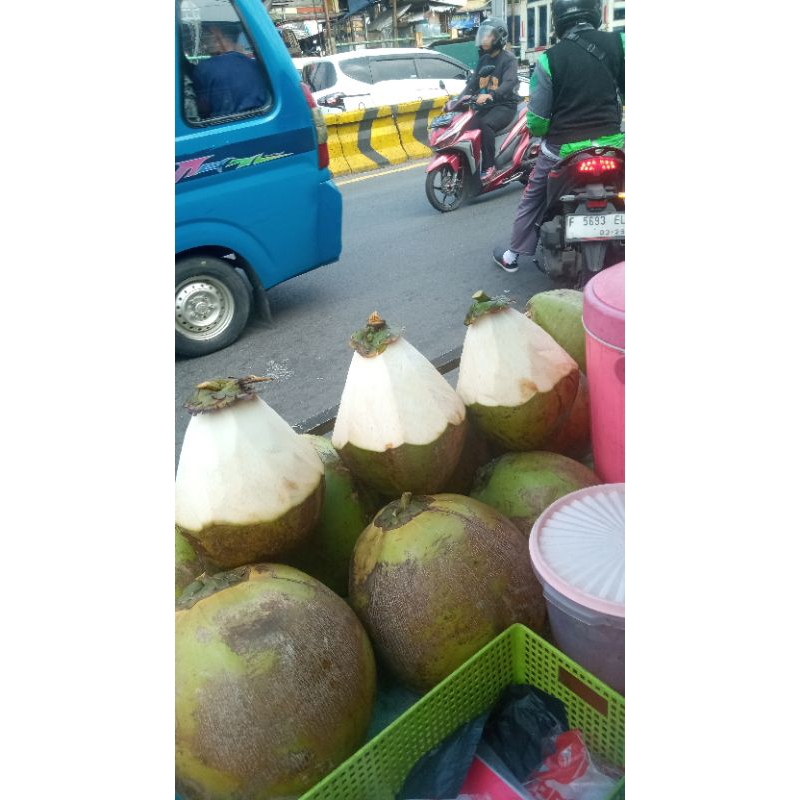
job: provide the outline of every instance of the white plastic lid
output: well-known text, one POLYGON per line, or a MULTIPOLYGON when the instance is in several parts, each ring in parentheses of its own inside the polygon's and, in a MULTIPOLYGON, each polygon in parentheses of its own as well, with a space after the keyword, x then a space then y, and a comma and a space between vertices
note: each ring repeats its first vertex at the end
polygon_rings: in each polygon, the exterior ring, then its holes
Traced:
POLYGON ((532 530, 529 545, 533 566, 540 579, 562 595, 580 605, 605 614, 624 618, 624 482, 589 487, 569 494, 552 503, 538 518, 532 530))

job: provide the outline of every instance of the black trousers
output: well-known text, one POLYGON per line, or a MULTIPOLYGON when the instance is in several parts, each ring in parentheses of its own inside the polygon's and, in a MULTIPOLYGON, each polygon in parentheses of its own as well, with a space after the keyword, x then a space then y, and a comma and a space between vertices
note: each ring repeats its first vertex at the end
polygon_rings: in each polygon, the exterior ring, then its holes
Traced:
POLYGON ((488 111, 477 113, 468 124, 466 129, 479 129, 481 133, 481 149, 482 163, 481 168, 484 172, 495 165, 495 144, 496 138, 495 133, 508 125, 516 114, 516 109, 508 106, 498 106, 489 109, 488 111))

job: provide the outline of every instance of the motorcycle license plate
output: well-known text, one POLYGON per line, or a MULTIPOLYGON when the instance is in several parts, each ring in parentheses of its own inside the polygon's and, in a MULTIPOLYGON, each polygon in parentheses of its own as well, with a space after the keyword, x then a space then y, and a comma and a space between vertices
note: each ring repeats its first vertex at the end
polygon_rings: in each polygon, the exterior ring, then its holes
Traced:
POLYGON ((566 219, 565 242, 576 241, 618 239, 625 237, 625 213, 621 213, 585 215, 568 215, 566 219))

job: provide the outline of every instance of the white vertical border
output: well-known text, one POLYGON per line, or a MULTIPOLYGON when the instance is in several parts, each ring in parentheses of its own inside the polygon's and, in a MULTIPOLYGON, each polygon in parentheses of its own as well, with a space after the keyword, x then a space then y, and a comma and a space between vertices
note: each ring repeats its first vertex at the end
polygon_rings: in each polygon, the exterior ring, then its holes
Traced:
POLYGON ((172 3, 13 3, 3 10, 7 41, 0 55, 3 78, 3 291, 6 313, 4 331, 2 570, 4 771, 3 794, 10 797, 170 798, 174 789, 173 656, 173 517, 174 359, 170 301, 174 213, 170 160, 173 148, 174 30, 172 3))
POLYGON ((794 149, 797 138, 793 82, 795 51, 788 3, 763 8, 762 15, 746 19, 730 4, 692 4, 690 14, 675 16, 673 5, 635 1, 626 4, 627 77, 626 410, 627 415, 626 560, 626 698, 627 786, 631 798, 745 798, 794 792, 794 780, 783 765, 782 744, 794 740, 798 706, 795 677, 797 673, 798 495, 797 311, 799 262, 794 241, 774 235, 777 220, 795 212, 786 187, 797 185, 794 149), (681 222, 673 226, 665 221, 673 212, 681 222))

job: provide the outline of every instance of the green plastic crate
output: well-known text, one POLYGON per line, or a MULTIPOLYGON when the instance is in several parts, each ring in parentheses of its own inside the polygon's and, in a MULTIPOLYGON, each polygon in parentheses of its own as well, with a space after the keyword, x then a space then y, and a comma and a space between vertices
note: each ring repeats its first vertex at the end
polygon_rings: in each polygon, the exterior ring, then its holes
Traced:
MULTIPOLYGON (((406 777, 419 758, 443 740, 458 727, 492 707, 505 687, 511 684, 530 684, 564 701, 570 726, 581 730, 591 753, 620 768, 624 768, 624 698, 523 625, 515 624, 488 644, 304 795, 299 800, 393 800, 402 787, 406 777)), ((609 799, 624 798, 624 781, 622 777, 609 799)))

